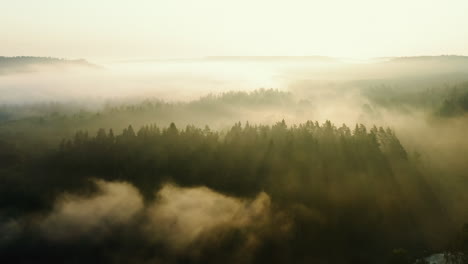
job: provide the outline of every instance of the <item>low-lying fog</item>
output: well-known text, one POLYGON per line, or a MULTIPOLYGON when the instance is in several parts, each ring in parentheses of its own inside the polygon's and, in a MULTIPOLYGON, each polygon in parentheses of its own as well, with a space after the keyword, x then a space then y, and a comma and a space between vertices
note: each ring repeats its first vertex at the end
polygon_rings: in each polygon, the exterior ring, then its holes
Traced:
POLYGON ((241 90, 246 91, 261 88, 269 88, 286 89, 293 80, 287 75, 293 72, 306 70, 312 72, 310 77, 320 79, 318 75, 328 70, 336 69, 343 65, 333 62, 326 62, 262 61, 249 61, 197 59, 198 60, 132 61, 110 62, 99 64, 103 68, 94 68, 80 67, 61 69, 46 67, 36 67, 34 71, 0 75, 1 103, 11 103, 57 101, 75 101, 86 100, 99 101, 108 99, 137 98, 155 97, 166 100, 183 100, 194 99, 208 93, 219 93, 234 90, 241 90))
POLYGON ((0 103, 25 103, 54 101, 101 102, 106 100, 139 99, 151 97, 172 101, 192 100, 209 93, 217 94, 228 91, 249 91, 261 88, 270 88, 284 90, 306 90, 310 92, 325 87, 345 86, 350 89, 356 86, 352 81, 372 81, 381 84, 388 84, 402 79, 427 80, 427 78, 444 77, 443 82, 455 82, 463 78, 463 66, 468 65, 468 59, 448 56, 429 58, 386 58, 370 60, 356 60, 315 57, 270 57, 218 57, 199 59, 120 61, 98 63, 98 67, 70 66, 56 67, 37 65, 26 71, 0 72, 0 103))

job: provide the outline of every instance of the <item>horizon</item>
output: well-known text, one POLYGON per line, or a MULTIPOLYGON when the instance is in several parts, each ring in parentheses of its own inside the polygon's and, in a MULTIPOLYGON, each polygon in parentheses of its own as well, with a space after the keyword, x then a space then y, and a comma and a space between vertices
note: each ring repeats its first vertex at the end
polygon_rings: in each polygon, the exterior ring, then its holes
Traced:
POLYGON ((346 61, 361 62, 376 60, 394 59, 403 58, 416 58, 459 57, 468 57, 468 55, 460 54, 441 54, 429 55, 425 54, 406 56, 380 56, 359 58, 357 57, 338 57, 323 55, 300 55, 296 56, 280 55, 212 55, 192 57, 118 57, 109 59, 80 57, 59 57, 40 55, 10 55, 6 56, 0 54, 0 58, 45 58, 74 61, 83 60, 91 63, 95 62, 102 63, 114 63, 137 62, 171 61, 198 60, 221 59, 240 58, 251 59, 249 58, 258 59, 293 59, 297 58, 312 59, 334 59, 342 62, 346 61))

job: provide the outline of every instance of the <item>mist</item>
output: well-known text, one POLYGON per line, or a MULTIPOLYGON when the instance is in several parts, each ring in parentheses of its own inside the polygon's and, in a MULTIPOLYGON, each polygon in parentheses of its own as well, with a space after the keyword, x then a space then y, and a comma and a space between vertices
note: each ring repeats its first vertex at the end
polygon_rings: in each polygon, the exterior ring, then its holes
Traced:
MULTIPOLYGON (((236 242, 233 252, 229 252, 232 258, 229 263, 239 261, 244 262, 252 257, 252 253, 262 244, 264 239, 272 232, 285 236, 290 230, 291 223, 285 219, 280 222, 276 220, 278 213, 272 208, 270 197, 262 192, 252 199, 234 197, 217 192, 205 187, 180 187, 170 183, 163 183, 159 190, 155 190, 153 199, 145 202, 137 188, 128 182, 118 181, 111 182, 100 180, 90 179, 90 183, 97 189, 93 192, 80 194, 64 193, 55 197, 54 207, 47 213, 16 219, 11 219, 2 223, 2 240, 0 245, 4 248, 14 247, 24 237, 56 247, 66 248, 72 246, 79 252, 86 249, 88 243, 98 247, 105 247, 110 240, 119 239, 128 239, 138 244, 145 245, 148 256, 152 261, 172 262, 183 256, 191 261, 197 261, 203 258, 203 252, 212 250, 222 243, 236 242), (168 252, 161 252, 161 248, 167 248, 168 252), (278 223, 281 226, 271 226, 278 223)), ((130 255, 126 252, 119 252, 116 256, 131 262, 145 261, 144 256, 130 255)), ((129 247, 126 241, 122 241, 121 248, 129 247)), ((44 248, 45 252, 53 257, 53 253, 44 248)), ((110 261, 109 256, 98 256, 110 261)), ((88 256, 75 256, 82 259, 88 256)))
POLYGON ((100 180, 95 181, 98 188, 99 192, 91 197, 81 197, 76 195, 68 194, 61 195, 56 201, 52 212, 42 220, 39 226, 45 237, 54 240, 69 240, 76 239, 77 236, 87 236, 95 239, 98 237, 107 235, 102 232, 107 232, 115 225, 127 224, 143 207, 143 203, 142 198, 137 189, 128 183, 110 183, 100 180))

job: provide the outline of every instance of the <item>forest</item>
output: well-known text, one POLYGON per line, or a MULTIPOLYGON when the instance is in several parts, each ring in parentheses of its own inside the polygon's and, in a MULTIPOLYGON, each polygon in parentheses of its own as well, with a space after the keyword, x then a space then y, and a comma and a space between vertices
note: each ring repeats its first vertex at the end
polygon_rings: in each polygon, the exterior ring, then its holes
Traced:
MULTIPOLYGON (((260 108, 295 104, 291 94, 272 90, 262 90, 251 93, 243 92, 204 97, 188 104, 171 104, 160 101, 124 106, 109 106, 99 113, 79 112, 68 115, 55 113, 57 105, 35 106, 48 114, 24 118, 7 117, 2 122, 0 203, 3 234, 0 247, 2 257, 20 256, 17 263, 61 261, 68 258, 80 262, 109 262, 109 252, 120 261, 140 263, 150 261, 196 263, 243 262, 266 263, 411 263, 433 252, 450 252, 455 245, 466 248, 466 235, 461 246, 456 238, 462 227, 457 228, 462 212, 455 215, 448 210, 436 181, 428 176, 427 169, 418 156, 406 151, 392 128, 356 124, 352 127, 342 124, 312 121, 288 125, 284 120, 269 125, 234 122, 229 129, 218 130, 205 126, 188 125, 179 128, 174 122, 162 127, 153 123, 116 129, 112 127, 91 130, 97 124, 110 124, 124 114, 130 119, 147 115, 168 117, 170 112, 218 114, 229 105, 260 108), (166 195, 174 200, 181 199, 181 204, 164 204, 172 213, 154 213, 155 207, 161 207, 166 195), (176 211, 191 205, 187 199, 207 205, 194 205, 186 219, 177 219, 176 211), (165 227, 151 222, 152 218, 170 222, 165 227), (180 229, 182 238, 171 238, 171 232, 180 229), (209 220, 196 220, 206 213, 209 220), (125 205, 133 199, 138 206, 125 205), (168 238, 157 235, 168 231, 168 238), (201 221, 195 226, 189 221, 201 221), (77 129, 85 125, 89 130, 77 129)), ((464 100, 449 96, 431 111, 432 115, 447 118, 441 111, 450 103, 460 111, 464 110, 464 100)))
MULTIPOLYGON (((468 263, 468 186, 466 154, 468 150, 466 135, 468 111, 468 81, 459 72, 436 75, 426 74, 408 76, 321 81, 299 78, 300 72, 288 73, 294 76, 288 89, 264 88, 210 92, 199 91, 194 98, 173 100, 158 95, 109 97, 86 100, 71 94, 69 99, 50 100, 45 98, 18 101, 12 97, 0 97, 0 261, 19 263, 318 263, 337 264, 358 263, 419 264, 430 263, 430 257, 442 257, 448 264, 468 263)), ((434 61, 430 58, 398 58, 393 63, 408 63, 414 60, 434 61)), ((231 58, 229 63, 251 63, 259 58, 231 58)), ((279 60, 292 63, 313 60, 284 57, 279 60)), ((439 59, 464 63, 467 58, 449 57, 439 59)), ((213 57, 202 63, 220 63, 225 57, 213 57)), ((41 88, 24 83, 15 87, 23 89, 41 88)), ((10 87, 6 81, 1 86, 7 95, 10 87)), ((30 78, 41 78, 41 73, 29 73, 30 78)), ((262 63, 278 60, 267 56, 262 63)))

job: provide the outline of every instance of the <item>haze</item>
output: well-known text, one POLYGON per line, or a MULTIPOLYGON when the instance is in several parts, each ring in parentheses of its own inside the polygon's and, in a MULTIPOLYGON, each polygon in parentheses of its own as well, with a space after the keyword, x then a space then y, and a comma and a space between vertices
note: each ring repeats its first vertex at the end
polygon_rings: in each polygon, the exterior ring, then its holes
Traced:
POLYGON ((454 54, 468 54, 468 31, 460 29, 468 28, 468 3, 463 0, 374 1, 370 0, 346 1, 284 1, 248 0, 232 1, 202 0, 198 1, 168 0, 155 1, 143 0, 136 3, 132 1, 91 0, 77 1, 41 0, 4 1, 0 18, 0 54, 6 56, 29 55, 74 58, 86 58, 94 61, 127 58, 188 58, 218 55, 229 56, 249 55, 254 56, 266 55, 270 56, 287 55, 291 56, 322 55, 337 57, 366 58, 373 57, 454 54))

